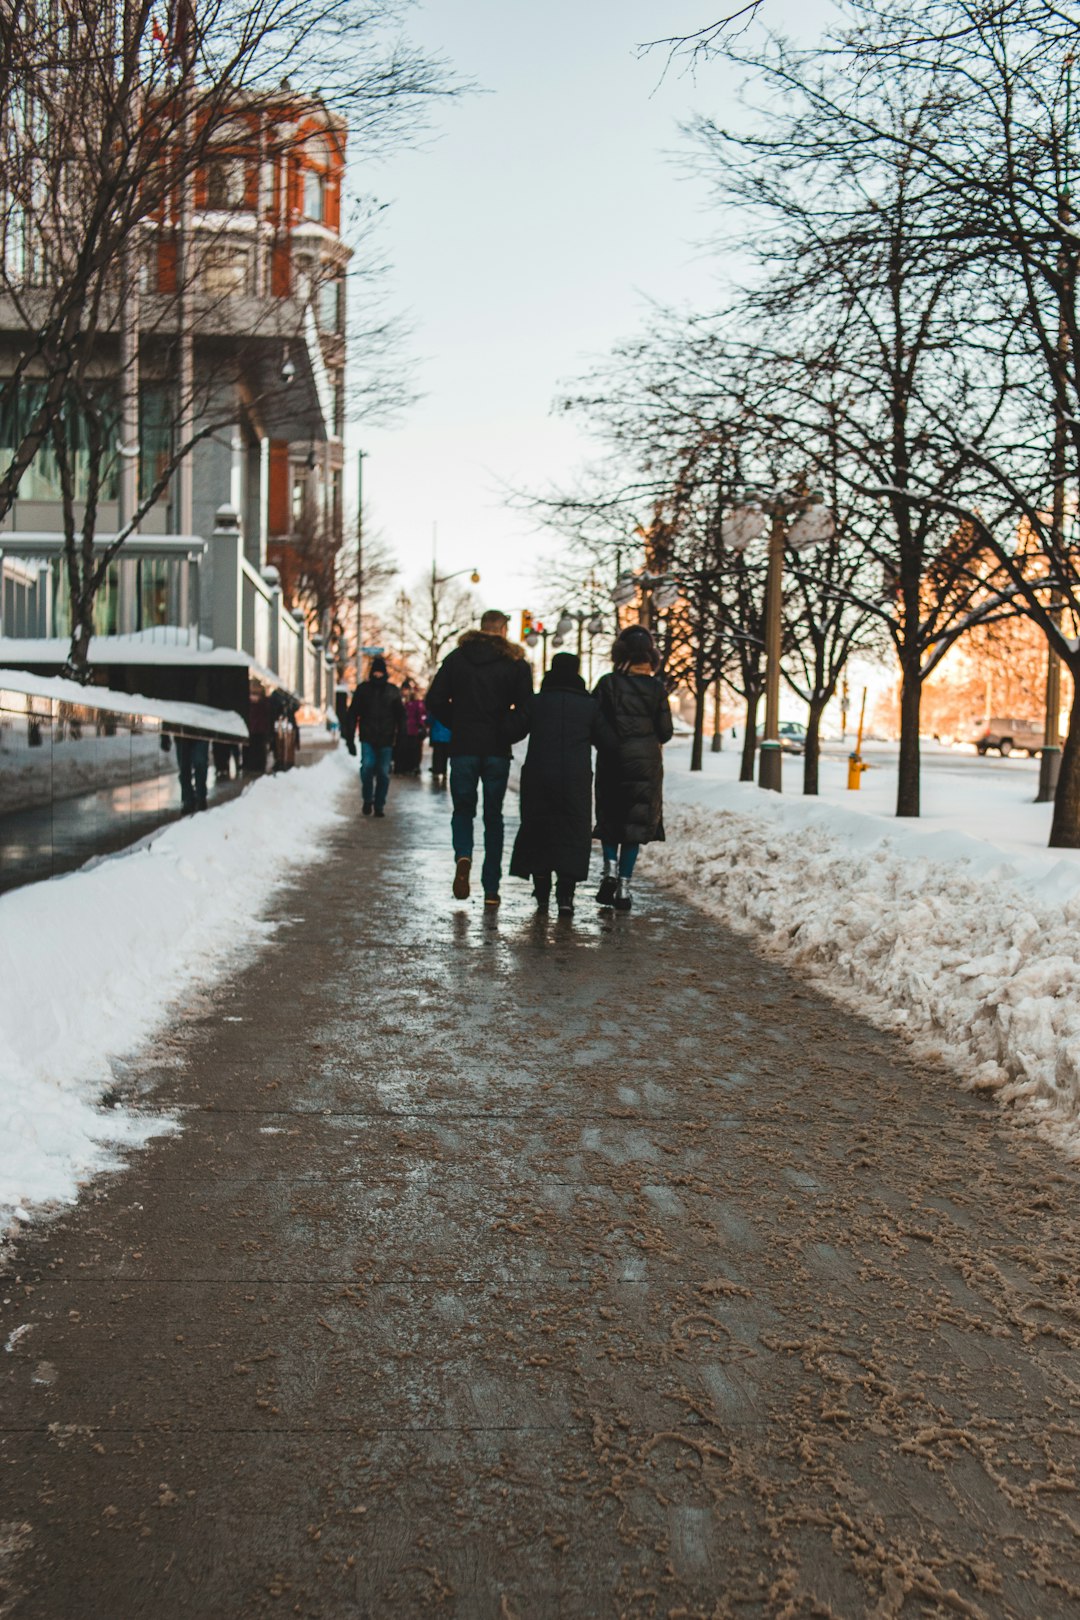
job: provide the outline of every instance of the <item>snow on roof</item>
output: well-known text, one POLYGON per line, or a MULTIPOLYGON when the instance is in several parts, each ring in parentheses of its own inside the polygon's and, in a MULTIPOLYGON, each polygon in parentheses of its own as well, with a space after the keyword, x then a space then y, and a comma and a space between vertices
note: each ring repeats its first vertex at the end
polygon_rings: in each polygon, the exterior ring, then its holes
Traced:
POLYGON ((21 670, 0 669, 0 692, 10 692, 91 707, 107 712, 156 719, 179 729, 198 730, 242 741, 248 738, 248 726, 238 713, 200 704, 155 699, 96 686, 84 686, 67 678, 42 676, 21 670))
MULTIPOLYGON (((200 635, 197 646, 185 631, 177 632, 170 627, 159 627, 155 635, 147 632, 91 638, 88 655, 91 664, 121 663, 128 665, 204 666, 208 664, 254 667, 254 661, 243 650, 215 646, 209 638, 200 635)), ((4 638, 0 639, 0 655, 4 659, 18 659, 20 663, 63 664, 70 648, 69 638, 4 638)))

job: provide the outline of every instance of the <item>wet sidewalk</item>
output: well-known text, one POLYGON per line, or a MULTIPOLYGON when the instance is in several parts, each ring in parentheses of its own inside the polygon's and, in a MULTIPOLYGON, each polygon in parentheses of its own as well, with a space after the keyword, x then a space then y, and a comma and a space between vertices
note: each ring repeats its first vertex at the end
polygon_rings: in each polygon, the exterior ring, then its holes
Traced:
POLYGON ((332 858, 301 876, 276 905, 276 940, 221 991, 188 1009, 156 1051, 118 1073, 120 1092, 182 1113, 183 1133, 160 1141, 15 1251, 0 1314, 0 1614, 54 1620, 213 1620, 244 1616, 376 1617, 809 1616, 1060 1616, 1080 1604, 1079 1175, 945 1075, 916 1069, 895 1043, 825 1002, 710 921, 649 886, 646 853, 634 916, 599 915, 586 892, 574 922, 535 919, 524 885, 508 881, 499 913, 452 901, 447 800, 418 783, 396 783, 386 821, 353 819, 336 835, 332 858))

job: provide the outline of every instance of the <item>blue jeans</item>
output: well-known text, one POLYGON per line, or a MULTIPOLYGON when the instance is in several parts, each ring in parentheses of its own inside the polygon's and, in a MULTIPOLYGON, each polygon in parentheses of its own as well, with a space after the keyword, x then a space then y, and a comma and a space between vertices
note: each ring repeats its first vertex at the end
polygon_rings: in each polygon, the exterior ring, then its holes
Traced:
POLYGON ((207 794, 207 783, 210 745, 209 740, 181 736, 176 738, 176 750, 183 810, 193 810, 200 804, 205 805, 207 794))
POLYGON ((632 878, 639 851, 641 845, 634 843, 627 843, 622 845, 621 854, 615 845, 602 844, 604 858, 613 864, 617 863, 618 877, 628 879, 632 878))
POLYGON ((392 746, 378 748, 366 742, 361 742, 361 754, 360 777, 363 801, 370 804, 374 800, 375 809, 382 809, 387 799, 393 750, 392 746))
POLYGON ((484 895, 499 894, 504 837, 503 804, 508 784, 511 760, 508 756, 457 755, 450 760, 450 786, 453 810, 452 819, 453 850, 456 858, 472 857, 474 845, 474 820, 477 812, 479 784, 484 784, 484 859, 481 876, 484 895))

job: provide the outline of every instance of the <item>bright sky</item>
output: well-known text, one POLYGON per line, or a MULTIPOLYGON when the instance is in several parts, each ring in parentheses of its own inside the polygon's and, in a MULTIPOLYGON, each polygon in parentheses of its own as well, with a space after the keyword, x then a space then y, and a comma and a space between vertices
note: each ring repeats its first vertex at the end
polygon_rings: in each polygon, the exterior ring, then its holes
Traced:
MULTIPOLYGON (((348 442, 365 448, 365 502, 372 526, 382 530, 397 553, 406 586, 431 563, 432 527, 437 523, 439 573, 478 566, 484 602, 511 610, 553 606, 542 586, 543 564, 558 544, 503 504, 503 486, 540 490, 571 479, 573 469, 597 453, 576 419, 551 415, 552 402, 587 364, 647 321, 649 300, 716 308, 730 267, 700 245, 723 225, 707 208, 704 186, 680 174, 680 121, 701 110, 722 121, 731 114, 736 77, 721 66, 663 74, 664 53, 638 58, 640 43, 702 27, 724 11, 703 0, 433 0, 413 12, 409 34, 424 48, 442 53, 486 91, 440 109, 436 140, 392 160, 371 176, 370 189, 392 202, 383 241, 393 269, 393 301, 411 315, 424 397, 395 430, 353 429, 348 442)), ((809 40, 833 13, 829 0, 764 0, 769 21, 809 40)))

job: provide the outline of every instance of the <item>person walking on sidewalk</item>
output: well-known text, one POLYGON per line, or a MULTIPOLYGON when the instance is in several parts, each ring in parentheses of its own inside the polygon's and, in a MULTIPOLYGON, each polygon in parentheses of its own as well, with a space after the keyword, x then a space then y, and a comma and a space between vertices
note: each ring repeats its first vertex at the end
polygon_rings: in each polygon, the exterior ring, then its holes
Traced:
POLYGON ((432 761, 430 769, 434 785, 440 789, 445 788, 451 736, 449 728, 433 717, 430 717, 430 732, 432 761))
POLYGON ((486 906, 499 905, 504 829, 502 808, 509 779, 512 745, 528 734, 533 697, 531 672, 523 648, 507 639, 509 616, 494 610, 483 613, 479 629, 467 631, 436 673, 426 698, 428 714, 451 730, 449 750, 453 848, 455 857, 454 897, 468 899, 479 788, 484 785, 484 858, 481 875, 486 906))
POLYGON ((539 911, 548 911, 554 873, 559 916, 573 913, 576 883, 588 877, 591 843, 592 742, 596 740, 598 707, 581 676, 579 657, 563 652, 555 656, 534 701, 528 751, 522 771, 520 799, 521 824, 510 864, 511 875, 532 879, 539 911))
POLYGON ((398 775, 419 775, 421 770, 423 746, 428 722, 425 706, 415 683, 409 678, 403 682, 401 690, 404 721, 395 747, 394 760, 394 772, 398 775))
POLYGON ((348 709, 343 728, 343 737, 350 754, 356 756, 355 740, 358 734, 361 746, 360 777, 364 816, 384 817, 394 747, 403 725, 403 709, 400 689, 389 680, 384 657, 375 656, 370 663, 367 679, 358 685, 348 709))
POLYGON ((613 670, 599 681, 595 694, 599 706, 595 833, 602 843, 604 866, 596 903, 627 912, 632 908, 631 881, 641 843, 664 840, 662 745, 672 738, 673 728, 666 688, 657 673, 661 659, 649 630, 634 625, 621 632, 612 649, 613 670))

